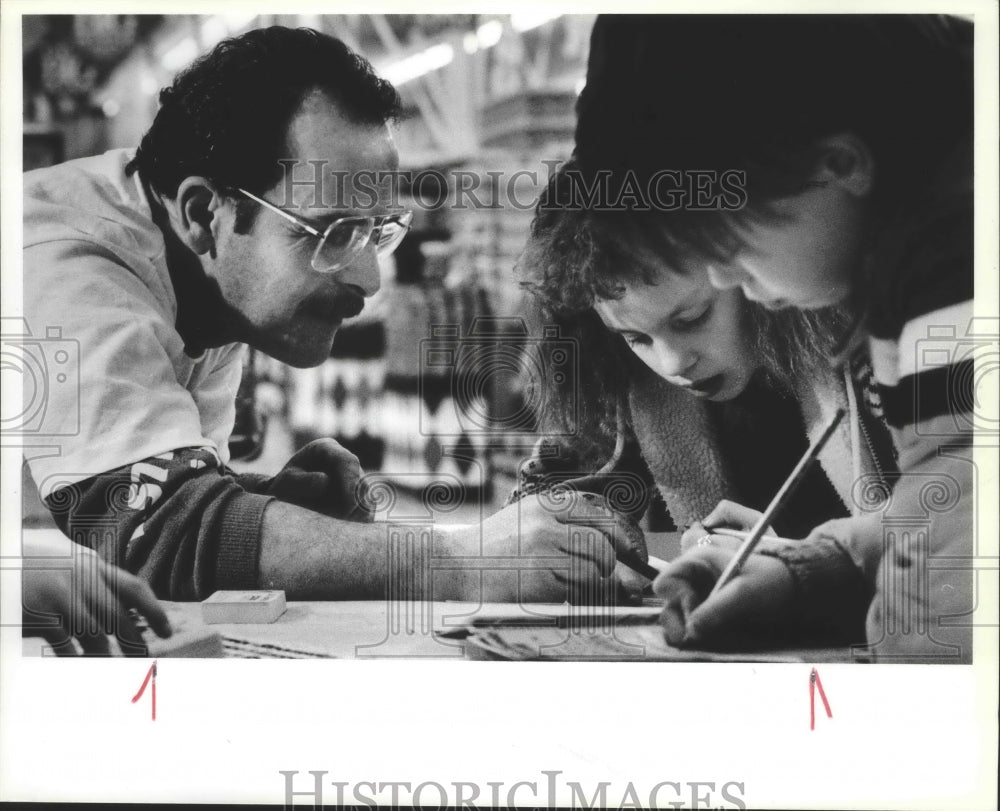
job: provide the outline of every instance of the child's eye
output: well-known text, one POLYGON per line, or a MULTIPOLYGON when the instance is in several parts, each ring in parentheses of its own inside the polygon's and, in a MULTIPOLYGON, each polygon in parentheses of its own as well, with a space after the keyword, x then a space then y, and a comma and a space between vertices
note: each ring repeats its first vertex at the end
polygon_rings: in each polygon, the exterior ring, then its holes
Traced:
POLYGON ((648 344, 650 340, 648 336, 640 333, 621 333, 622 337, 630 348, 633 348, 640 345, 644 345, 648 344))
POLYGON ((673 320, 673 325, 675 329, 682 331, 695 329, 703 325, 709 318, 713 309, 713 302, 709 302, 705 309, 693 316, 687 317, 678 317, 673 320))

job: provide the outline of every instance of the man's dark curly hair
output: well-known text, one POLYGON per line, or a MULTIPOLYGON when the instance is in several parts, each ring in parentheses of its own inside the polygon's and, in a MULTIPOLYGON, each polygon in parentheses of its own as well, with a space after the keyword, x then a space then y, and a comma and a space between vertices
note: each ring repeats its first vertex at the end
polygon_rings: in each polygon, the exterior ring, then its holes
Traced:
MULTIPOLYGON (((274 186, 281 178, 279 159, 287 157, 286 135, 289 123, 307 93, 317 88, 327 94, 347 117, 359 124, 381 125, 397 119, 401 108, 400 97, 392 85, 376 75, 368 62, 339 40, 308 28, 291 29, 277 26, 254 30, 222 42, 183 71, 160 94, 160 109, 126 170, 130 174, 138 170, 142 178, 163 196, 174 197, 182 180, 198 174, 214 182, 223 193, 233 195, 241 187, 258 194, 274 186)), ((240 199, 238 230, 250 227, 257 208, 240 199)))

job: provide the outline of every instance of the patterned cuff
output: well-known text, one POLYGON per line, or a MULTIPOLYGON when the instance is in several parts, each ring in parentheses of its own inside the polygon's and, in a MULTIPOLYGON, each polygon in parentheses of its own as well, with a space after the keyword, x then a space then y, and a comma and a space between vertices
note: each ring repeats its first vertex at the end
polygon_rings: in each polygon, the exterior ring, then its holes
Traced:
POLYGON ((872 584, 866 582, 862 573, 844 547, 834 537, 822 536, 791 543, 761 543, 756 553, 780 559, 790 569, 795 586, 795 592, 793 612, 802 631, 808 639, 844 642, 863 642, 865 619, 873 592, 872 584))
POLYGON ((259 559, 261 540, 261 528, 264 511, 275 498, 246 493, 231 498, 226 507, 220 526, 215 575, 215 589, 253 589, 259 587, 259 559))

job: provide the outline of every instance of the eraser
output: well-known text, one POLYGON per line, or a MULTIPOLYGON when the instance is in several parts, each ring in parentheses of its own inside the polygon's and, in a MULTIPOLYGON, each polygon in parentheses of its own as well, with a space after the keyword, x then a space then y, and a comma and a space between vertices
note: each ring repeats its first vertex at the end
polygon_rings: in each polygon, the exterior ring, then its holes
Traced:
POLYGON ((203 620, 209 624, 244 623, 272 623, 286 611, 285 592, 278 590, 267 591, 217 591, 201 603, 203 620))

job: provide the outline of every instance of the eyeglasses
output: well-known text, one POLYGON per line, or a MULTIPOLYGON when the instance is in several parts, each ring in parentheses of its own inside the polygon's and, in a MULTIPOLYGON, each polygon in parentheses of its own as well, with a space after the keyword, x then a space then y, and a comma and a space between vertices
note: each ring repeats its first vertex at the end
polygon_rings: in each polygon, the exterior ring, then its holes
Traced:
POLYGON ((312 269, 321 273, 331 273, 344 268, 367 247, 371 241, 375 241, 377 256, 381 258, 391 255, 406 235, 412 222, 413 212, 408 210, 398 214, 378 216, 352 216, 340 218, 332 222, 322 232, 295 216, 257 196, 240 188, 240 193, 296 225, 308 233, 318 238, 319 242, 311 260, 312 269))

